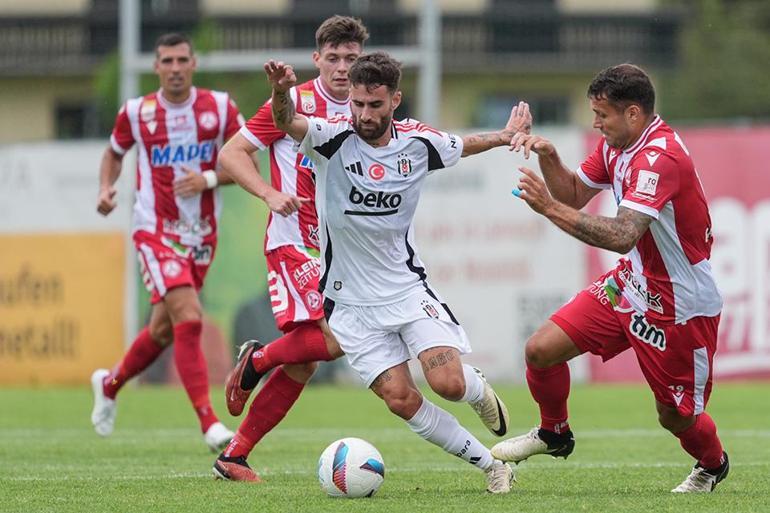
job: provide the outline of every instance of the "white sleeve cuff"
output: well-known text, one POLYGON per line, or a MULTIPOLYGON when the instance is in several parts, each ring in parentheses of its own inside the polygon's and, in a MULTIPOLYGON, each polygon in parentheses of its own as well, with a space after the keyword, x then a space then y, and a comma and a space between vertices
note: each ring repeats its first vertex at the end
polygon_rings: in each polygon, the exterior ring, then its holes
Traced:
POLYGON ((659 211, 649 206, 639 204, 631 201, 627 199, 623 199, 618 206, 631 209, 647 215, 657 220, 659 217, 659 211))
POLYGON ((122 148, 118 143, 113 133, 110 137, 110 144, 113 151, 119 155, 123 155, 126 153, 127 149, 122 148))
POLYGON ((593 181, 582 171, 581 167, 577 167, 576 173, 581 180, 588 186, 595 189, 610 189, 612 184, 601 184, 593 181))
POLYGON ((260 150, 264 150, 268 147, 257 138, 254 134, 244 125, 240 128, 239 133, 246 139, 260 150))

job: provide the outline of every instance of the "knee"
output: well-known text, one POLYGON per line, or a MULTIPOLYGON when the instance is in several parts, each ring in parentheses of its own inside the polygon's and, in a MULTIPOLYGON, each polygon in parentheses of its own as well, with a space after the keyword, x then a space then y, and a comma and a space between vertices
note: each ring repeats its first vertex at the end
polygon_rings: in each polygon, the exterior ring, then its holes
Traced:
POLYGON ((525 359, 528 366, 534 367, 539 369, 546 368, 552 365, 553 363, 548 352, 547 347, 541 340, 533 336, 527 342, 525 346, 525 359))
POLYGON ((690 427, 695 421, 695 416, 681 416, 676 409, 671 407, 665 408, 659 409, 658 414, 658 421, 663 428, 674 434, 680 433, 690 427))
POLYGON ((416 390, 410 389, 399 391, 393 391, 383 395, 383 399, 391 412, 403 419, 407 420, 413 417, 419 408, 421 403, 421 396, 416 390))
POLYGON ((453 375, 445 376, 438 380, 434 380, 430 382, 431 389, 442 398, 451 401, 458 401, 462 399, 465 394, 465 382, 462 373, 458 375, 453 375))
POLYGON ((307 362, 309 363, 295 364, 288 364, 283 366, 284 371, 291 379, 300 383, 307 383, 311 378, 317 369, 318 365, 317 362, 307 362))
POLYGON ((148 328, 150 336, 155 343, 162 347, 165 347, 169 345, 173 342, 173 334, 172 325, 168 322, 163 323, 150 324, 148 328))

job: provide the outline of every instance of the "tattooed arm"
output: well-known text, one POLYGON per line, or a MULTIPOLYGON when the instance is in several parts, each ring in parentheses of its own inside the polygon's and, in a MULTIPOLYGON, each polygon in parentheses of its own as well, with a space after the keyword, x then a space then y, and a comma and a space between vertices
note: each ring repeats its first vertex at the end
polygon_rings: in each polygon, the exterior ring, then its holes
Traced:
POLYGON ((462 157, 472 155, 483 152, 496 147, 509 145, 514 135, 519 132, 529 134, 532 126, 532 117, 527 103, 522 101, 517 105, 512 108, 511 114, 505 128, 496 132, 474 134, 463 137, 463 148, 462 157))
POLYGON ((574 237, 590 245, 624 254, 629 252, 647 230, 654 217, 623 207, 619 207, 617 216, 612 218, 584 213, 554 199, 549 193, 544 181, 532 170, 523 167, 519 169, 523 174, 519 182, 520 198, 527 202, 532 209, 546 217, 562 230, 574 237))
POLYGON ((290 95, 291 88, 295 85, 297 80, 292 67, 283 63, 271 60, 266 63, 264 67, 272 87, 271 106, 273 121, 277 128, 285 132, 298 142, 303 141, 308 129, 307 117, 297 113, 290 95))

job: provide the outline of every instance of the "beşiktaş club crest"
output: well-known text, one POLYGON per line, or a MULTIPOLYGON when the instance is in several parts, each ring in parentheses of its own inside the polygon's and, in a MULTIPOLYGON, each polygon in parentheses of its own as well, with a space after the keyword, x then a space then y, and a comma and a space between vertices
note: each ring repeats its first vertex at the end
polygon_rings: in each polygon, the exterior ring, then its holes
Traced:
POLYGON ((398 153, 397 168, 398 172, 402 177, 406 177, 410 175, 412 171, 412 165, 411 161, 406 153, 398 153))
POLYGON ((427 300, 421 300, 421 306, 422 308, 428 316, 435 319, 439 319, 439 314, 436 308, 427 300))
POLYGON ((315 95, 312 91, 308 90, 300 91, 301 108, 304 113, 312 113, 316 111, 316 106, 315 95))

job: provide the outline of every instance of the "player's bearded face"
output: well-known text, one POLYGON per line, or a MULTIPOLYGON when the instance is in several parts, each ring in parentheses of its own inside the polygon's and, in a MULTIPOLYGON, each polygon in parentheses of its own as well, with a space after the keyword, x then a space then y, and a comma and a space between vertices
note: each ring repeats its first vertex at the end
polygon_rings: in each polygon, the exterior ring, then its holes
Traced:
POLYGON ((605 138, 608 146, 618 149, 624 149, 631 145, 635 140, 632 128, 626 115, 626 109, 621 108, 609 102, 604 98, 598 98, 592 97, 590 100, 591 107, 594 113, 594 118, 593 127, 599 130, 605 138))
POLYGON ((344 100, 348 97, 350 92, 349 69, 362 52, 361 45, 353 42, 333 46, 329 43, 325 44, 319 52, 314 52, 313 57, 314 62, 319 71, 319 75, 324 86, 336 99, 344 100))
POLYGON ((155 71, 159 78, 160 85, 167 97, 168 95, 173 100, 178 96, 183 96, 187 94, 192 85, 192 77, 196 67, 196 61, 188 44, 183 43, 173 46, 158 46, 155 64, 155 71))
POLYGON ((351 87, 351 109, 354 130, 363 141, 372 142, 377 141, 389 130, 393 117, 393 113, 400 101, 400 92, 391 93, 386 86, 379 86, 375 88, 368 88, 364 85, 358 84, 351 87))

